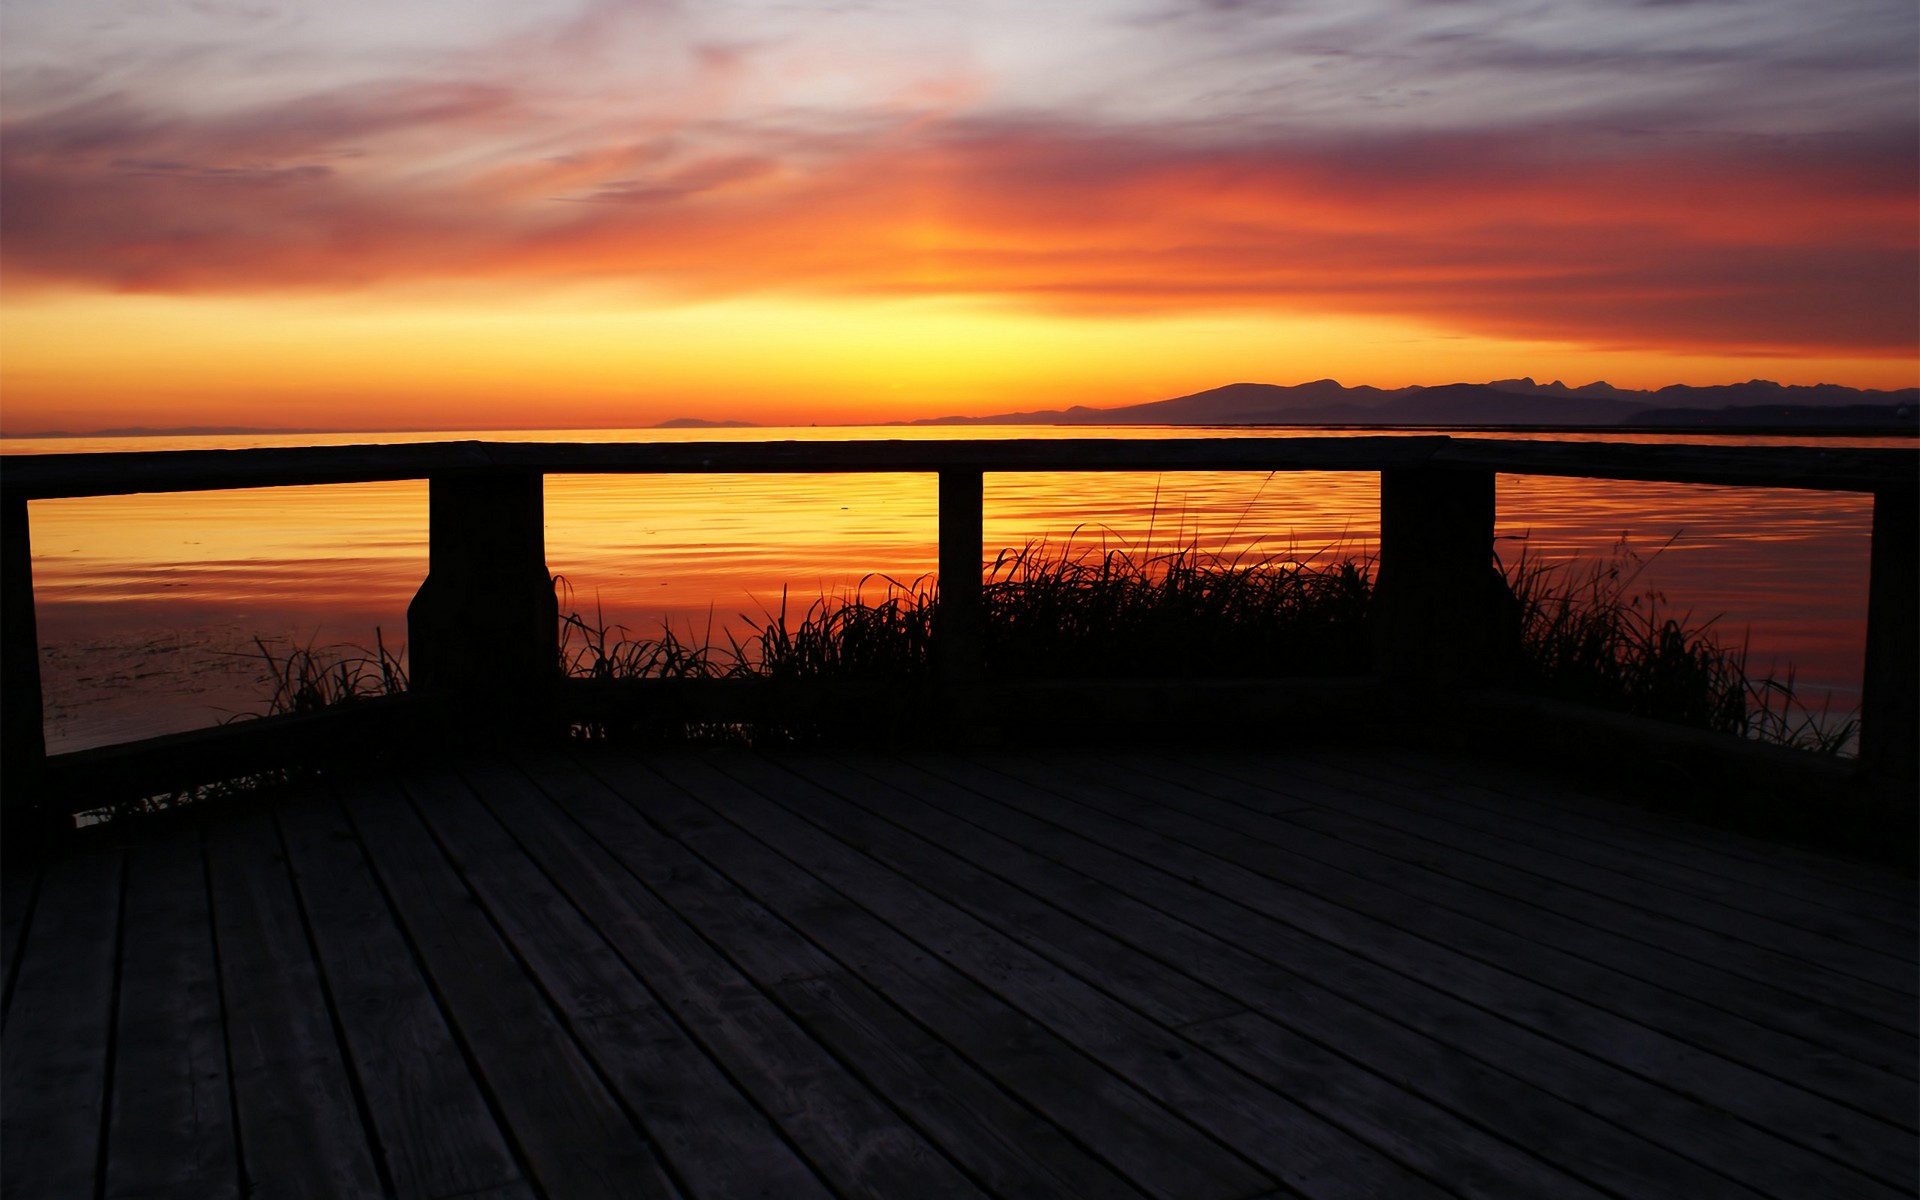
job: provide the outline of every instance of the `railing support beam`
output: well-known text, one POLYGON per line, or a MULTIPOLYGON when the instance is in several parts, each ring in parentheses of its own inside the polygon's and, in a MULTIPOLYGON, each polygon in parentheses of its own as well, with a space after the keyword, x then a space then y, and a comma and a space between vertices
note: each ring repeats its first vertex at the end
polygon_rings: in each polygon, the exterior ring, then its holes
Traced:
POLYGON ((430 476, 429 574, 408 609, 410 688, 446 701, 458 719, 485 733, 539 718, 558 675, 557 604, 544 556, 543 475, 529 470, 496 470, 430 476))
POLYGON ((45 747, 42 694, 33 583, 29 517, 26 499, 14 493, 0 494, 0 731, 0 762, 4 762, 4 787, 0 789, 0 841, 10 858, 33 852, 49 828, 44 792, 45 747))
POLYGON ((1496 491, 1493 471, 1414 467, 1387 468, 1381 471, 1381 536, 1374 619, 1375 672, 1384 679, 1441 682, 1467 682, 1497 678, 1518 650, 1518 622, 1512 599, 1492 563, 1496 491))
POLYGON ((983 472, 976 469, 947 469, 938 473, 938 554, 939 600, 936 638, 938 678, 945 683, 972 683, 981 677, 984 657, 982 572, 983 520, 983 472))
POLYGON ((1920 494, 1911 488, 1876 491, 1873 512, 1867 635, 1860 732, 1860 757, 1862 768, 1912 789, 1920 779, 1920 494))

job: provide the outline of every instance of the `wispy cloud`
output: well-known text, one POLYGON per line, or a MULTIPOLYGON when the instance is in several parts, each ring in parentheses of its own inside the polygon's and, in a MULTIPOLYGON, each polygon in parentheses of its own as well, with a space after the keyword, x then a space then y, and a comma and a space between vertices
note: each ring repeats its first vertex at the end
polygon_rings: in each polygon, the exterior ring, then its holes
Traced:
POLYGON ((1916 27, 1911 1, 1843 0, 1832 10, 1778 0, 1734 7, 1719 0, 1572 0, 1112 3, 1042 20, 1031 5, 992 0, 937 16, 881 5, 476 5, 450 35, 409 7, 385 35, 351 24, 375 11, 207 1, 170 27, 23 0, 8 55, 10 118, 0 132, 0 260, 12 285, 187 293, 341 289, 445 278, 515 290, 593 281, 669 298, 780 293, 960 296, 1038 311, 1119 315, 1221 309, 1396 314, 1459 331, 1603 343, 1900 352, 1916 337, 1916 27))
POLYGON ((234 291, 336 287, 423 278, 494 279, 513 287, 594 279, 693 297, 767 291, 962 295, 1058 312, 1147 313, 1208 307, 1387 312, 1501 334, 1743 346, 1889 347, 1907 343, 1915 325, 1914 130, 1809 138, 1662 137, 1561 129, 1311 139, 1127 130, 1053 120, 870 120, 857 134, 838 124, 686 128, 526 159, 449 160, 410 173, 396 150, 522 119, 530 101, 511 90, 384 87, 203 120, 94 105, 20 124, 6 136, 0 252, 14 277, 132 290, 234 291))

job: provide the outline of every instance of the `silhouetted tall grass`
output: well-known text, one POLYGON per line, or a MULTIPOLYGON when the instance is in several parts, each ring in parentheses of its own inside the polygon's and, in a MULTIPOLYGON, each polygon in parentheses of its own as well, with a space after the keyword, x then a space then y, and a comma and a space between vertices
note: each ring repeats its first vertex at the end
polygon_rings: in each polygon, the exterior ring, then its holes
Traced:
POLYGON ((253 639, 267 669, 274 690, 267 704, 271 713, 292 713, 314 711, 368 697, 403 693, 407 686, 406 670, 398 654, 386 648, 381 630, 376 626, 374 649, 356 648, 345 654, 316 650, 312 641, 291 647, 279 656, 260 638, 253 639))
POLYGON ((1663 593, 1637 585, 1647 565, 1674 542, 1672 538, 1645 557, 1633 550, 1623 537, 1606 560, 1539 562, 1524 555, 1504 574, 1521 610, 1521 687, 1596 706, 1827 754, 1842 751, 1858 733, 1858 714, 1836 717, 1824 707, 1814 711, 1796 693, 1790 668, 1784 678, 1749 676, 1745 640, 1736 646, 1719 639, 1715 619, 1696 620, 1690 612, 1674 612, 1663 593))
MULTIPOLYGON (((985 571, 982 617, 987 679, 1237 678, 1363 675, 1371 671, 1374 562, 1332 547, 1302 556, 1293 552, 1257 557, 1208 553, 1194 544, 1159 552, 1107 547, 1057 550, 1043 541, 999 553, 985 571)), ((1792 675, 1754 679, 1746 671, 1746 648, 1722 641, 1712 620, 1697 621, 1638 583, 1649 557, 1622 542, 1606 560, 1542 562, 1524 555, 1503 573, 1519 614, 1516 686, 1600 707, 1824 753, 1844 750, 1857 732, 1858 717, 1811 709, 1795 692, 1792 675)), ((677 636, 669 626, 648 637, 571 612, 561 619, 558 669, 574 678, 924 681, 931 677, 940 608, 937 580, 869 576, 852 592, 818 598, 795 617, 784 590, 778 610, 740 619, 755 631, 745 637, 677 636)), ((305 646, 278 660, 262 646, 275 677, 272 711, 300 711, 405 687, 398 661, 377 639, 374 653, 326 661, 305 646)))
POLYGON ((1369 661, 1370 560, 1287 553, 1255 558, 1210 554, 1193 545, 1169 551, 1137 554, 1125 549, 1057 553, 1042 541, 995 557, 982 592, 986 663, 989 678, 1182 678, 1334 675, 1365 672, 1369 661))

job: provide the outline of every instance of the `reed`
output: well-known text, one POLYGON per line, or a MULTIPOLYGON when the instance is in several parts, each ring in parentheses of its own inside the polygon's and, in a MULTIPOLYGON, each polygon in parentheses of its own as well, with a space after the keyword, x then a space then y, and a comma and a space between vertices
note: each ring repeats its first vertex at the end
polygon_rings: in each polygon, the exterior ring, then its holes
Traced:
MULTIPOLYGON (((983 586, 983 639, 988 679, 1321 677, 1365 674, 1371 669, 1374 561, 1340 546, 1259 556, 1210 553, 1194 543, 1159 552, 1107 546, 1075 548, 1072 539, 1058 548, 1043 540, 1003 551, 988 565, 983 586)), ((1673 540, 1642 556, 1623 539, 1604 560, 1541 561, 1526 554, 1501 570, 1520 621, 1512 682, 1525 689, 1596 706, 1826 754, 1845 751, 1857 736, 1858 715, 1811 707, 1795 689, 1793 674, 1755 678, 1748 674, 1746 646, 1723 639, 1714 619, 1699 620, 1639 583, 1646 568, 1673 540)), ((598 679, 738 679, 920 682, 931 678, 939 611, 938 581, 875 575, 847 593, 820 597, 796 615, 784 589, 778 609, 740 620, 755 632, 715 639, 711 614, 704 635, 677 635, 669 625, 649 637, 570 611, 560 620, 558 670, 568 677, 598 679)), ((297 712, 405 689, 404 670, 376 633, 375 650, 329 659, 308 645, 279 658, 261 644, 275 684, 270 711, 297 712)), ((687 725, 689 736, 741 740, 740 728, 687 725)))
POLYGON ((1371 560, 1335 557, 1331 549, 1303 556, 1293 550, 1256 558, 1208 553, 1193 544, 1167 551, 1135 554, 1126 548, 1055 552, 1043 541, 995 556, 982 594, 988 676, 1007 678, 1206 678, 1310 676, 1364 673, 1370 658, 1368 611, 1372 588, 1371 560))
POLYGON ((1525 554, 1503 574, 1520 610, 1521 665, 1516 683, 1524 688, 1604 708, 1825 754, 1837 754, 1853 743, 1858 731, 1858 713, 1834 714, 1827 703, 1815 710, 1796 690, 1793 673, 1755 678, 1747 669, 1748 645, 1722 640, 1716 618, 1699 619, 1689 610, 1675 610, 1661 591, 1639 585, 1646 568, 1675 542, 1677 534, 1644 556, 1622 537, 1605 559, 1542 562, 1525 554))
POLYGON ((381 629, 376 626, 374 649, 351 647, 341 654, 336 646, 317 650, 312 640, 292 646, 279 656, 258 636, 253 640, 266 667, 273 690, 267 704, 270 714, 315 711, 369 697, 400 694, 407 689, 407 672, 399 654, 386 648, 381 629))

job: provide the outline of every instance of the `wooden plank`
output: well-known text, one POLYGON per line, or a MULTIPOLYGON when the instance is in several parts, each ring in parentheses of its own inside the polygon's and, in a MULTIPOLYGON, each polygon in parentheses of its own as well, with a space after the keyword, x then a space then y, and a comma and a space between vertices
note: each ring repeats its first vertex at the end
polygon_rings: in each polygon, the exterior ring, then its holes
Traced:
POLYGON ((1425 462, 1465 470, 1867 492, 1886 487, 1913 487, 1916 459, 1906 450, 1838 447, 1716 447, 1427 436, 1342 435, 1275 438, 1063 439, 633 443, 493 443, 476 441, 391 445, 10 456, 3 487, 15 497, 40 498, 414 479, 458 471, 508 467, 547 473, 637 473, 932 472, 953 468, 992 471, 1373 470, 1425 462))
POLYGON ((526 781, 504 771, 474 766, 469 775, 488 796, 486 807, 456 779, 407 779, 407 786, 483 903, 656 1141, 690 1193, 701 1196, 825 1196, 826 1188, 801 1154, 811 1154, 830 1179, 857 1190, 862 1161, 871 1161, 871 1187, 936 1181, 925 1145, 894 1130, 890 1115, 712 949, 651 909, 636 912, 618 885, 619 867, 578 847, 585 838, 526 781), (798 1153, 766 1113, 782 1116, 800 1148, 798 1153))
POLYGON ((1369 618, 1372 628, 1374 673, 1385 680, 1465 681, 1500 676, 1516 660, 1519 644, 1519 615, 1504 610, 1513 603, 1493 565, 1495 483, 1493 471, 1446 471, 1422 466, 1383 469, 1380 474, 1380 550, 1369 618))
POLYGON ((449 862, 395 784, 383 778, 358 782, 340 795, 372 868, 420 961, 539 1191, 579 1199, 677 1195, 650 1143, 630 1121, 449 862))
POLYGON ((203 784, 254 776, 304 764, 365 763, 381 754, 411 753, 436 726, 431 724, 439 711, 422 695, 372 697, 312 712, 281 714, 55 755, 48 761, 49 787, 56 797, 48 803, 63 813, 75 813, 116 800, 138 799, 203 784))
POLYGON ((1356 1004, 1375 1004, 1377 996, 1394 994, 1396 977, 1425 984, 1393 996, 1396 1010, 1421 1015, 1422 1027, 1445 1032, 1457 1027, 1461 1004, 1501 1017, 1500 1034, 1487 1045, 1484 1061, 1504 1071, 1525 1073, 1529 1081, 1761 1191, 1786 1196, 1892 1195, 1894 1191, 1815 1149, 1795 1144, 1703 1102, 1697 1094, 1644 1086, 1671 1072, 1670 1054, 1684 1067, 1700 1056, 1631 1027, 1589 1029, 1577 1001, 1521 986, 1503 973, 1421 940, 1410 940, 1314 895, 1139 825, 1123 821, 951 755, 918 757, 915 762, 983 797, 991 797, 1155 869, 1182 878, 1272 922, 1254 921, 1249 936, 1272 940, 1263 958, 1307 964, 1356 1004), (1595 1060, 1613 1068, 1595 1074, 1595 1060))
POLYGON ((1909 1136, 1890 1136, 1891 1126, 1618 1014, 1612 1007, 1626 1002, 1616 985, 1601 999, 1559 991, 1535 981, 1545 971, 1528 960, 1538 946, 1434 913, 1351 874, 1330 872, 1306 859, 1250 845, 1241 836, 1150 803, 1131 802, 1106 790, 1050 776, 1035 801, 1078 822, 1118 820, 1157 832, 1208 860, 1208 869, 1231 865, 1255 874, 1264 905, 1312 922, 1372 957, 1425 978, 1443 979, 1462 997, 1531 1022, 1543 1032, 1610 1059, 1895 1186, 1905 1186, 1914 1175, 1914 1147, 1909 1136))
POLYGON ((130 853, 115 1058, 104 1188, 106 1197, 194 1200, 240 1195, 240 1162, 206 874, 198 829, 184 829, 130 853))
MULTIPOLYGON (((1883 1022, 1894 1028, 1912 1028, 1917 981, 1911 942, 1903 953, 1887 953, 1851 944, 1710 899, 1693 896, 1645 878, 1644 855, 1568 846, 1568 839, 1453 802, 1412 781, 1368 781, 1351 771, 1324 763, 1297 762, 1289 765, 1290 778, 1275 785, 1299 799, 1314 799, 1301 791, 1308 782, 1329 786, 1337 796, 1359 796, 1478 832, 1477 843, 1541 873, 1654 914, 1670 914, 1713 935, 1722 959, 1741 958, 1768 978, 1799 979, 1811 993, 1839 993, 1868 1011, 1881 1011, 1883 1022)), ((1273 778, 1258 762, 1226 756, 1211 760, 1253 783, 1273 778)), ((1694 949, 1708 943, 1696 938, 1694 949)))
POLYGON ((0 1051, 0 1192, 9 1198, 95 1195, 108 1075, 124 865, 118 853, 94 853, 57 862, 45 868, 33 930, 25 946, 0 1051))
POLYGON ((712 763, 729 776, 836 839, 849 844, 995 930, 1014 939, 1075 976, 1120 999, 1142 1015, 1171 1028, 1241 1012, 1244 1006, 1216 990, 1137 952, 1117 938, 1035 898, 1009 888, 990 873, 903 833, 808 778, 754 756, 727 756, 712 763))
POLYGON ((982 614, 983 473, 977 469, 957 468, 941 471, 938 477, 938 567, 939 588, 938 627, 935 643, 940 679, 946 683, 968 683, 981 677, 984 649, 982 614))
MULTIPOLYGON (((1576 780, 1534 774, 1479 760, 1455 762, 1389 752, 1363 758, 1311 755, 1308 760, 1372 780, 1424 788, 1443 803, 1441 810, 1447 818, 1498 828, 1552 847, 1557 853, 1649 883, 1840 942, 1898 956, 1911 953, 1917 931, 1912 909, 1920 908, 1920 892, 1907 880, 1905 902, 1807 878, 1783 857, 1771 863, 1765 860, 1766 842, 1749 849, 1759 857, 1728 854, 1729 847, 1713 844, 1715 831, 1663 814, 1595 807, 1588 823, 1573 814, 1580 808, 1597 804, 1576 780)), ((1782 844, 1782 856, 1800 852, 1782 844)), ((1832 860, 1819 860, 1824 868, 1839 865, 1832 860)))
POLYGON ((1438 1189, 1274 1091, 1252 1081, 1217 1058, 1054 967, 1044 959, 746 789, 731 785, 715 771, 676 759, 658 768, 665 777, 700 794, 725 797, 718 807, 724 815, 1060 1035, 1294 1188, 1312 1195, 1354 1194, 1362 1191, 1413 1196, 1438 1189))
MULTIPOLYGON (((1664 944, 1658 939, 1672 928, 1624 906, 1610 906, 1554 886, 1537 875, 1479 861, 1458 862, 1446 846, 1341 812, 1294 812, 1285 823, 1380 855, 1379 871, 1409 895, 1454 894, 1458 890, 1435 881, 1490 889, 1478 900, 1453 901, 1449 907, 1533 940, 1560 933, 1551 943, 1576 956, 1668 991, 1708 1029, 1715 1024, 1711 1010, 1731 1015, 1720 1051, 1899 1124, 1913 1123, 1915 1057, 1920 1048, 1911 1030, 1920 1009, 1908 1002, 1906 1028, 1888 1022, 1897 1004, 1870 1011, 1850 1002, 1844 988, 1819 994, 1791 970, 1769 978, 1752 968, 1727 970, 1709 956, 1690 953, 1690 942, 1712 942, 1686 929, 1664 944)), ((1317 853, 1313 834, 1295 835, 1300 849, 1328 859, 1341 856, 1317 853)), ((1685 1035, 1684 1024, 1651 1022, 1685 1035)))
POLYGON ((1740 891, 1758 903, 1764 890, 1909 929, 1920 929, 1920 915, 1915 915, 1915 881, 1883 866, 1852 862, 1778 841, 1763 840, 1625 802, 1620 796, 1602 794, 1572 778, 1554 778, 1552 787, 1542 790, 1540 773, 1483 760, 1447 765, 1444 759, 1414 751, 1390 749, 1370 757, 1369 770, 1430 778, 1437 767, 1452 775, 1471 772, 1446 793, 1464 803, 1514 812, 1516 819, 1582 836, 1585 840, 1612 845, 1700 876, 1703 887, 1723 878, 1747 885, 1740 891))
POLYGON ((400 1197, 452 1197, 492 1190, 495 1195, 531 1195, 509 1147, 367 865, 345 816, 330 799, 280 805, 277 814, 293 877, 307 916, 319 963, 386 1167, 400 1197))
POLYGON ((375 1194, 384 1189, 326 1002, 326 998, 270 815, 258 813, 216 823, 208 829, 206 849, 223 1005, 243 1167, 243 1189, 248 1195, 308 1197, 375 1194))
MULTIPOLYGON (((540 782, 603 846, 658 901, 636 896, 646 928, 677 930, 684 921, 781 1001, 790 1014, 997 1196, 1136 1195, 1131 1187, 1006 1093, 841 965, 684 847, 663 836, 595 777, 556 758, 539 762, 540 782)), ((568 871, 568 879, 621 874, 589 859, 589 871, 568 871)), ((812 913, 834 912, 833 902, 821 898, 807 906, 812 913)))
POLYGON ((1711 907, 1739 914, 1770 944, 1777 926, 1788 926, 1781 936, 1855 946, 1898 960, 1912 960, 1919 893, 1914 882, 1872 865, 1849 863, 1784 844, 1757 842, 1660 813, 1630 809, 1592 797, 1576 780, 1538 775, 1479 761, 1457 763, 1389 753, 1361 758, 1315 755, 1297 769, 1327 771, 1331 780, 1364 779, 1367 793, 1395 803, 1411 798, 1429 815, 1512 839, 1681 897, 1709 899, 1711 907), (1874 881, 1874 891, 1854 886, 1874 881))
POLYGON ((1644 445, 1597 442, 1584 443, 1537 440, 1450 438, 1434 450, 1434 465, 1526 474, 1573 476, 1598 479, 1632 479, 1764 487, 1793 487, 1870 492, 1878 486, 1909 479, 1919 461, 1910 449, 1855 450, 1839 447, 1729 447, 1686 444, 1644 445), (1768 453, 1779 450, 1798 451, 1790 454, 1768 453))
POLYGON ((32 856, 49 832, 45 763, 44 715, 32 565, 29 510, 25 497, 8 491, 0 494, 0 773, 4 778, 4 795, 0 795, 0 833, 4 833, 4 854, 11 861, 32 856))
POLYGON ((20 951, 28 934, 39 880, 39 866, 29 862, 9 865, 0 874, 0 1028, 4 1027, 5 1014, 9 1009, 18 967, 20 951))
MULTIPOLYGON (((978 917, 1008 932, 1147 1015, 1156 1004, 1155 990, 1140 984, 1162 975, 1193 987, 1194 969, 1183 953, 1159 959, 1102 930, 1125 928, 1110 912, 1091 917, 1039 903, 1012 877, 988 871, 989 861, 1001 869, 1018 848, 988 847, 976 862, 962 856, 950 830, 925 838, 894 819, 911 798, 877 796, 874 782, 809 761, 784 763, 788 777, 764 761, 734 755, 720 764, 734 777, 978 917)), ((1397 1083, 1263 1015, 1246 1012, 1235 980, 1202 973, 1217 1012, 1181 1023, 1180 1033, 1412 1170, 1467 1195, 1600 1195, 1580 1182, 1468 1124, 1454 1113, 1410 1093, 1397 1083)))
POLYGON ((429 484, 429 572, 407 609, 409 648, 409 690, 440 698, 457 712, 456 721, 496 726, 539 716, 545 688, 557 677, 557 602, 553 580, 545 564, 543 478, 535 471, 435 474, 429 484))
MULTIPOLYGON (((1273 1180, 1190 1125, 1183 1116, 1156 1104, 941 959, 920 947, 646 768, 611 755, 582 760, 628 803, 714 871, 777 912, 886 998, 1090 1151, 1136 1188, 1160 1197, 1240 1197, 1269 1187, 1273 1180)), ((1100 1178, 1037 1124, 993 1102, 993 1092, 971 1087, 958 1093, 979 1116, 953 1113, 954 1131, 985 1147, 991 1165, 994 1145, 1023 1151, 1005 1169, 1020 1172, 1030 1160, 1045 1165, 1031 1176, 1043 1193, 1053 1179, 1100 1178)), ((941 1064, 937 1051, 894 1034, 894 1044, 930 1066, 941 1064)), ((673 879, 699 881, 701 875, 666 858, 655 869, 673 879)), ((1067 1194, 1106 1194, 1098 1187, 1067 1194)), ((589 819, 609 837, 598 815, 589 819)))
MULTIPOLYGON (((977 846, 980 859, 999 864, 1026 886, 1041 890, 1170 960, 1177 960, 1264 1013, 1357 1061, 1362 1061, 1545 1159, 1618 1194, 1637 1196, 1731 1194, 1735 1183, 1626 1130, 1639 1121, 1676 1142, 1681 1153, 1714 1152, 1719 1141, 1677 1097, 1401 976, 1292 931, 1199 886, 956 784, 883 756, 857 755, 847 764, 891 792, 887 811, 908 817, 947 844, 977 846)), ((1729 1160, 1747 1165, 1751 1127, 1734 1124, 1729 1160)), ((1780 1178, 1769 1161, 1751 1172, 1769 1185, 1780 1178)))
MULTIPOLYGON (((1187 769, 1130 758, 1116 764, 1077 758, 1072 769, 1122 791, 1190 812, 1255 839, 1377 881, 1397 891, 1667 990, 1650 1001, 1680 1014, 1695 1012, 1708 1044, 1723 1040, 1737 1059, 1771 1066, 1810 1058, 1806 1085, 1903 1125, 1914 1120, 1914 1004, 1850 1005, 1860 986, 1796 961, 1712 936, 1691 925, 1562 884, 1555 875, 1564 860, 1534 861, 1524 847, 1508 847, 1520 867, 1501 861, 1502 846, 1479 844, 1450 823, 1389 806, 1378 808, 1356 792, 1328 790, 1291 777, 1274 789, 1251 778, 1200 771, 1213 758, 1196 754, 1187 769), (1837 1050, 1869 1071, 1825 1060, 1837 1050), (1299 800, 1325 796, 1326 807, 1300 807, 1299 800)), ((1677 918, 1685 917, 1686 897, 1673 897, 1677 918)), ((1568 864, 1563 877, 1578 880, 1577 864, 1568 864)), ((1687 1024, 1656 1023, 1685 1035, 1687 1024)), ((1602 994, 1584 985, 1574 989, 1590 996, 1602 994)))
POLYGON ((1889 802, 1904 805, 1911 830, 1920 764, 1920 628, 1920 499, 1912 484, 1878 490, 1874 498, 1866 642, 1859 733, 1860 765, 1890 786, 1889 802))

